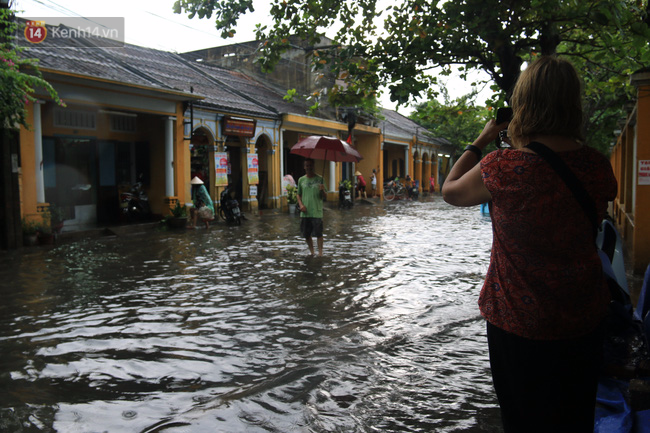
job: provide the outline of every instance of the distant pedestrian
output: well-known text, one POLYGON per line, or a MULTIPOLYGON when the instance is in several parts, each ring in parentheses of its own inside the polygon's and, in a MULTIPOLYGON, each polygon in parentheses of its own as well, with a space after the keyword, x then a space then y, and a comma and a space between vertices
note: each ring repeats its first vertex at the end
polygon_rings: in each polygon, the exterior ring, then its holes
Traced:
POLYGON ((214 219, 214 207, 213 202, 202 180, 195 176, 191 181, 193 206, 190 210, 190 216, 191 224, 187 227, 191 228, 195 228, 197 223, 199 217, 205 225, 206 229, 209 229, 209 222, 214 219))
POLYGON ((407 192, 407 196, 408 200, 411 200, 412 198, 412 194, 413 182, 410 176, 410 175, 407 174, 405 180, 405 187, 407 192))
POLYGON ((433 194, 435 191, 435 180, 433 176, 430 176, 429 189, 429 193, 433 194))
POLYGON ((377 182, 376 169, 373 169, 371 176, 371 182, 372 198, 376 198, 377 196, 377 182))
POLYGON ((361 172, 356 170, 355 175, 357 179, 356 186, 356 196, 360 198, 363 196, 363 198, 367 198, 366 189, 366 182, 361 172))
POLYGON ((304 162, 304 167, 306 174, 298 180, 297 200, 301 218, 301 232, 305 239, 311 254, 314 255, 313 237, 317 237, 318 255, 323 256, 323 201, 326 197, 323 177, 316 174, 314 170, 314 159, 306 159, 304 162))

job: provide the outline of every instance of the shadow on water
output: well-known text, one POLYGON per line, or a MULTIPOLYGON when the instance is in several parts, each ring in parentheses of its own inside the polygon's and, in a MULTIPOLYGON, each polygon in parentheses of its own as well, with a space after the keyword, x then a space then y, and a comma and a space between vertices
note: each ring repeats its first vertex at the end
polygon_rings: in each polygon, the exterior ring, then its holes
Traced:
POLYGON ((0 346, 3 354, 0 376, 0 431, 114 432, 500 432, 498 411, 491 385, 484 328, 476 303, 488 260, 491 236, 489 219, 482 217, 477 208, 459 209, 447 206, 439 200, 356 207, 350 211, 326 210, 325 258, 308 257, 304 240, 298 236, 299 217, 277 213, 246 221, 241 227, 213 226, 210 231, 164 232, 68 244, 50 249, 29 249, 2 257, 0 276, 0 346))

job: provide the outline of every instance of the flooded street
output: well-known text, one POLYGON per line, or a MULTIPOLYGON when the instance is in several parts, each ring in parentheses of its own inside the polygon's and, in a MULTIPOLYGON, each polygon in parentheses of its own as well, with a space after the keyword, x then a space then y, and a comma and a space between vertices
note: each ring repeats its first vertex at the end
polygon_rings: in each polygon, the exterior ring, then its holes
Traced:
POLYGON ((488 263, 491 238, 490 221, 475 208, 451 208, 437 195, 434 200, 356 206, 351 210, 325 209, 325 258, 308 258, 306 245, 299 235, 299 217, 276 213, 252 218, 235 228, 219 222, 209 230, 175 231, 152 230, 144 234, 72 243, 51 248, 34 247, 0 255, 0 350, 0 432, 501 432, 498 409, 491 383, 484 323, 478 312, 477 298, 488 263))

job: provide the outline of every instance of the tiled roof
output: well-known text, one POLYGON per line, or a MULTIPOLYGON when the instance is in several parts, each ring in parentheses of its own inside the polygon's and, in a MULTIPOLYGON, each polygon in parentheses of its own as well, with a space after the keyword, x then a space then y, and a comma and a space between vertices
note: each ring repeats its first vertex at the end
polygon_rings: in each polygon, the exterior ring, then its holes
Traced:
POLYGON ((256 104, 276 113, 299 113, 304 114, 307 108, 304 104, 287 102, 283 98, 284 95, 256 80, 239 72, 229 70, 219 67, 185 60, 193 67, 212 77, 226 87, 237 94, 254 101, 256 104))
MULTIPOLYGON (((23 56, 38 59, 41 67, 56 71, 71 73, 164 91, 169 90, 195 94, 205 98, 195 104, 237 114, 267 118, 276 118, 283 113, 306 114, 308 107, 303 101, 288 102, 283 99, 284 94, 242 73, 189 60, 184 55, 128 44, 115 48, 98 47, 98 38, 47 38, 39 44, 32 44, 21 38, 16 38, 24 49, 23 56)), ((447 140, 423 135, 423 128, 410 119, 392 110, 383 109, 382 114, 385 118, 380 125, 385 135, 409 140, 416 134, 423 141, 439 144, 450 144, 447 140)), ((322 111, 317 114, 322 119, 334 119, 333 113, 322 111)))
MULTIPOLYGON (((229 71, 212 69, 208 70, 200 64, 190 64, 178 54, 127 44, 118 48, 97 47, 94 38, 46 38, 42 43, 35 45, 23 40, 23 56, 38 59, 41 67, 57 71, 110 80, 154 89, 179 91, 189 93, 193 87, 195 94, 206 97, 200 104, 237 114, 270 118, 275 118, 279 115, 272 107, 258 104, 229 87, 225 81, 230 79, 229 71)), ((276 99, 282 101, 282 97, 277 94, 276 99)))
POLYGON ((402 115, 396 111, 383 108, 381 114, 385 119, 380 122, 380 126, 385 136, 402 138, 408 140, 417 135, 419 141, 439 145, 447 145, 451 144, 447 139, 443 138, 433 137, 431 133, 423 127, 411 119, 402 115))
POLYGON ((39 44, 31 44, 18 37, 18 43, 22 42, 23 51, 22 55, 25 57, 38 59, 40 67, 64 72, 84 75, 132 84, 153 87, 166 88, 159 83, 154 83, 149 79, 113 61, 105 55, 103 49, 91 49, 79 39, 65 39, 47 38, 39 44))

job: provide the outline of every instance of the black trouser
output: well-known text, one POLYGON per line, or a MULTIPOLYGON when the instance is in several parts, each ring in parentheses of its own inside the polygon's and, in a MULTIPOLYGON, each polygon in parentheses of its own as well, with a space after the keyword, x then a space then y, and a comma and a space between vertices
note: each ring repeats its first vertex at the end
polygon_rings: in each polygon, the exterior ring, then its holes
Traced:
POLYGON ((550 341, 526 339, 507 332, 488 323, 487 332, 493 381, 501 409, 502 421, 505 433, 561 433, 593 433, 593 427, 598 377, 602 354, 602 335, 600 329, 580 338, 550 341))

